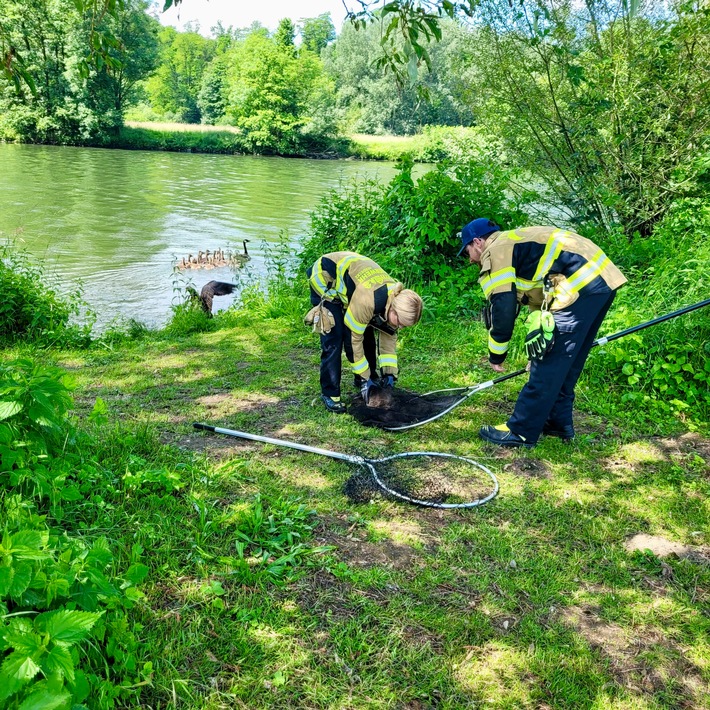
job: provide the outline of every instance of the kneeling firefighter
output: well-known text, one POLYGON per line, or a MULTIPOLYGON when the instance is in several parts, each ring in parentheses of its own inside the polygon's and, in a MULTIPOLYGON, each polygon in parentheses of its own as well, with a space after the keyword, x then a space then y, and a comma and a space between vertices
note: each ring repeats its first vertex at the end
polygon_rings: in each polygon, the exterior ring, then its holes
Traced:
POLYGON ((355 377, 355 386, 360 390, 366 404, 374 387, 394 387, 398 371, 396 348, 398 328, 414 325, 420 320, 423 305, 420 296, 392 278, 373 260, 355 253, 342 251, 326 254, 319 258, 308 271, 312 309, 306 317, 306 324, 312 324, 321 337, 321 357, 320 374, 321 398, 329 412, 345 413, 345 406, 341 401, 341 353, 344 348, 355 377), (379 336, 376 343, 375 329, 379 336), (377 376, 378 367, 381 377, 377 376))
POLYGON ((502 372, 517 314, 521 304, 529 307, 525 347, 530 363, 530 377, 520 393, 512 415, 504 425, 483 426, 479 433, 484 440, 507 447, 533 446, 542 433, 568 440, 574 438, 573 415, 574 389, 600 326, 615 297, 616 291, 627 279, 596 244, 572 231, 551 227, 537 226, 504 231, 488 218, 478 218, 466 225, 460 233, 462 244, 459 254, 466 253, 470 263, 480 265, 479 281, 487 301, 484 315, 489 333, 489 363, 495 371, 502 372))

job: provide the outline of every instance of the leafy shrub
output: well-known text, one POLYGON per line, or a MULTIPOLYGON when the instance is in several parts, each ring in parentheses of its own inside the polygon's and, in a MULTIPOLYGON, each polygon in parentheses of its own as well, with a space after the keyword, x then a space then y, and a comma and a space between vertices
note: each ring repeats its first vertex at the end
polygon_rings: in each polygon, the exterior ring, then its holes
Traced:
POLYGON ((91 696, 97 707, 113 707, 113 699, 136 695, 120 687, 142 681, 151 670, 149 664, 138 670, 136 641, 125 625, 125 612, 143 595, 134 587, 145 578, 148 568, 139 563, 132 565, 121 578, 109 576, 113 557, 105 539, 100 538, 90 544, 51 530, 43 517, 35 514, 32 504, 17 496, 8 496, 2 508, 4 527, 0 550, 0 704, 4 707, 40 708, 71 707, 91 696), (107 663, 110 657, 121 663, 107 663))
POLYGON ((238 513, 235 521, 235 545, 238 558, 237 569, 245 584, 261 581, 286 581, 294 578, 297 567, 314 553, 321 552, 327 548, 312 548, 307 543, 315 526, 314 512, 299 502, 279 498, 266 506, 262 500, 258 494, 252 504, 238 513))
POLYGON ((397 176, 385 187, 374 181, 359 182, 342 191, 333 191, 324 198, 312 217, 311 234, 300 256, 302 272, 324 253, 341 250, 355 251, 373 258, 390 274, 412 288, 420 288, 425 295, 425 313, 472 312, 480 308, 483 298, 477 283, 477 272, 456 259, 458 248, 456 234, 465 223, 478 216, 487 216, 503 225, 518 226, 526 222, 526 216, 519 207, 508 199, 505 192, 509 177, 506 171, 492 163, 474 162, 449 168, 442 166, 424 175, 415 184, 411 174, 413 162, 407 157, 399 163, 397 176))
MULTIPOLYGON (((707 421, 710 416, 710 306, 615 341, 606 348, 607 356, 592 358, 588 366, 589 377, 608 386, 610 374, 622 393, 622 401, 636 408, 645 407, 651 412, 675 415, 698 422, 707 421)), ((710 202, 699 197, 676 201, 656 228, 651 239, 636 239, 614 246, 621 251, 617 260, 630 282, 619 293, 615 306, 604 326, 604 332, 614 332, 709 298, 703 272, 710 261, 710 202)))
POLYGON ((22 469, 32 454, 47 455, 60 442, 65 431, 65 414, 73 406, 65 373, 60 369, 39 364, 27 359, 19 359, 0 366, 0 461, 3 471, 22 469))
MULTIPOLYGON (((74 448, 79 437, 67 414, 73 405, 63 371, 24 359, 0 365, 0 558, 0 706, 11 708, 42 708, 73 707, 90 697, 95 707, 113 707, 116 700, 135 697, 138 692, 127 687, 142 684, 152 671, 149 663, 138 669, 138 645, 127 624, 126 613, 143 594, 135 587, 145 578, 149 569, 138 561, 141 551, 136 545, 132 553, 133 563, 122 576, 113 572, 114 558, 105 538, 79 539, 48 523, 47 509, 57 525, 64 516, 63 505, 85 503, 85 498, 93 496, 103 478, 95 466, 86 465, 74 448)), ((101 411, 91 417, 99 422, 101 411)))
POLYGON ((70 323, 71 318, 78 315, 82 306, 80 289, 68 296, 61 296, 45 283, 45 272, 41 267, 33 263, 29 255, 18 250, 13 243, 0 246, 0 317, 0 340, 9 343, 22 340, 39 341, 43 344, 86 345, 90 342, 91 325, 78 326, 70 323))

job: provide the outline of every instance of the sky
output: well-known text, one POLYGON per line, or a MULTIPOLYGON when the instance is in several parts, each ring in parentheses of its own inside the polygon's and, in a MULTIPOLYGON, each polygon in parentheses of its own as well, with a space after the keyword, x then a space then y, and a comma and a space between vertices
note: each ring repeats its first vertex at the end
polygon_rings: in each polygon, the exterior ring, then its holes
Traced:
MULTIPOLYGON (((275 30, 280 20, 289 16, 296 24, 302 18, 312 18, 329 11, 337 31, 340 30, 346 14, 342 0, 183 0, 177 8, 173 7, 166 12, 159 11, 158 15, 162 24, 182 29, 187 22, 198 22, 200 26, 200 33, 210 36, 210 28, 220 20, 224 26, 249 27, 255 20, 271 30, 275 30)), ((349 0, 349 6, 359 5, 349 0)))

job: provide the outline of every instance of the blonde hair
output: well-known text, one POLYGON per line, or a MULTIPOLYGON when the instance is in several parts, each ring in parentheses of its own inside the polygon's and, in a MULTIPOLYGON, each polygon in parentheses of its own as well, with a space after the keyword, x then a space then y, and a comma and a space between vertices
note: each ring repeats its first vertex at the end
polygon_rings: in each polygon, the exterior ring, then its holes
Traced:
POLYGON ((391 305, 397 315, 400 326, 407 327, 415 324, 420 321, 423 307, 423 303, 421 298, 415 291, 408 289, 404 289, 398 294, 394 298, 391 305))

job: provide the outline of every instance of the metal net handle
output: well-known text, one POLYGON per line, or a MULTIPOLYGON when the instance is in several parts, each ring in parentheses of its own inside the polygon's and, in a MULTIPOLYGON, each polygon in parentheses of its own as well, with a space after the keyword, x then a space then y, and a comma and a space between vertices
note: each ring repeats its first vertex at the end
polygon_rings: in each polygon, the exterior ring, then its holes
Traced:
POLYGON ((362 459, 360 465, 366 466, 370 471, 376 484, 388 494, 406 502, 425 507, 441 509, 462 509, 478 507, 493 500, 499 492, 499 484, 495 475, 485 466, 474 460, 457 455, 435 452, 418 452, 408 452, 374 460, 362 459), (493 484, 493 489, 490 494, 477 500, 463 503, 438 503, 412 497, 392 489, 380 479, 376 469, 375 464, 388 462, 397 459, 421 456, 447 458, 461 460, 482 470, 489 476, 493 484))

